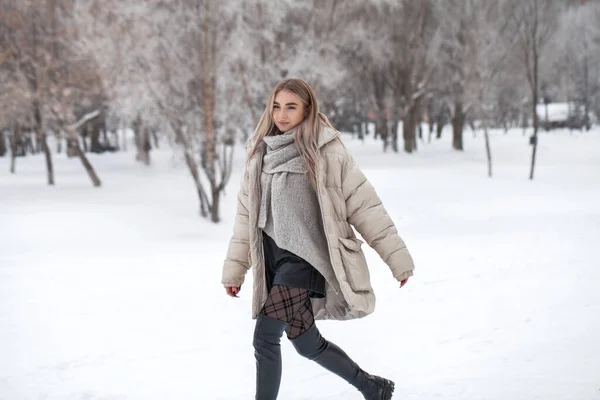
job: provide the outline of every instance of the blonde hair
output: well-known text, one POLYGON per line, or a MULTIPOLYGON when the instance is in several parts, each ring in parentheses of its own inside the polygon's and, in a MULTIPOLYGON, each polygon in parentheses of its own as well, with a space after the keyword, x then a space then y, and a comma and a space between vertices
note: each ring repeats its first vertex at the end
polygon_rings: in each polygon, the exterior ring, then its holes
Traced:
POLYGON ((280 91, 285 90, 295 94, 304 104, 307 113, 305 118, 295 129, 294 140, 304 161, 309 173, 312 186, 316 189, 316 172, 318 152, 318 139, 324 126, 333 128, 327 117, 319 111, 319 107, 315 92, 304 80, 297 78, 289 78, 278 83, 270 96, 264 111, 253 134, 254 143, 248 155, 247 162, 255 155, 265 136, 281 134, 280 130, 276 126, 273 120, 273 110, 275 98, 280 91))

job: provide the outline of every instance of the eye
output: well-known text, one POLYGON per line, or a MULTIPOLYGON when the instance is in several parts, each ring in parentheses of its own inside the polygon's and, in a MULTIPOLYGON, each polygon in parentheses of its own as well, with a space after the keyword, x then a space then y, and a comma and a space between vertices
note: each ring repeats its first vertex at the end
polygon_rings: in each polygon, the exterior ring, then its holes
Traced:
POLYGON ((276 109, 280 107, 278 105, 274 105, 273 108, 276 109))
POLYGON ((295 110, 295 107, 288 107, 289 110, 295 110))

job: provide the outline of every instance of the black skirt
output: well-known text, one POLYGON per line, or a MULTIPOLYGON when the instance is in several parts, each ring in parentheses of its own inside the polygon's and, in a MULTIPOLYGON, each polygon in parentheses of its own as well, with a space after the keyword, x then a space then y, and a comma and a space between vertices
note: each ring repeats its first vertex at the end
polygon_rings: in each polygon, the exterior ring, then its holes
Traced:
POLYGON ((272 238, 263 232, 263 243, 265 263, 265 270, 268 290, 270 291, 273 285, 279 285, 306 289, 311 292, 311 297, 320 298, 325 297, 325 278, 312 265, 305 260, 291 252, 284 249, 279 248, 272 238))

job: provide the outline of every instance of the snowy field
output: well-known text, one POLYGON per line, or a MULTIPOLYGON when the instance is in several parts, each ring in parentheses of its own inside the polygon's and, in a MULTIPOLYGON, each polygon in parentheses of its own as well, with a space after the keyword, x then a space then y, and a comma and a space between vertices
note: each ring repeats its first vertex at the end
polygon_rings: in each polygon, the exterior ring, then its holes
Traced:
MULTIPOLYGON (((492 133, 495 178, 487 179, 483 139, 466 130, 464 153, 450 151, 450 132, 441 140, 421 147, 416 155, 381 153, 381 145, 368 138, 364 145, 346 138, 346 143, 380 195, 414 257, 417 269, 409 284, 401 290, 373 249, 365 247, 378 300, 375 314, 363 319, 347 322, 326 321, 319 324, 324 336, 340 345, 366 370, 396 380, 395 399, 418 400, 600 400, 600 128, 584 134, 563 132, 541 133, 535 182, 528 181, 531 148, 520 130, 492 133)), ((46 187, 43 156, 17 159, 17 175, 9 175, 9 158, 0 158, 0 400, 198 399, 254 399, 253 322, 250 317, 250 278, 242 289, 240 300, 227 297, 220 283, 221 268, 233 223, 235 198, 242 164, 241 151, 237 150, 237 168, 222 204, 223 223, 216 226, 199 219, 193 185, 182 163, 167 149, 152 153, 153 165, 147 168, 134 161, 134 153, 89 156, 104 184, 100 189, 93 188, 79 161, 55 154, 56 187, 46 187)), ((283 339, 284 374, 280 395, 281 400, 359 400, 362 396, 342 380, 297 355, 289 342, 283 339)))

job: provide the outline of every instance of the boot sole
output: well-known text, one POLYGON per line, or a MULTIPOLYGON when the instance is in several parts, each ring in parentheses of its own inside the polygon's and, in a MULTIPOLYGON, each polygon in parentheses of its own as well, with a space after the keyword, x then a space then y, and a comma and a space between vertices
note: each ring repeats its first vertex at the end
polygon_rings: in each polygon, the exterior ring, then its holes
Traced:
POLYGON ((386 386, 384 390, 384 395, 383 400, 390 400, 394 391, 395 387, 395 383, 392 381, 386 379, 386 386))

